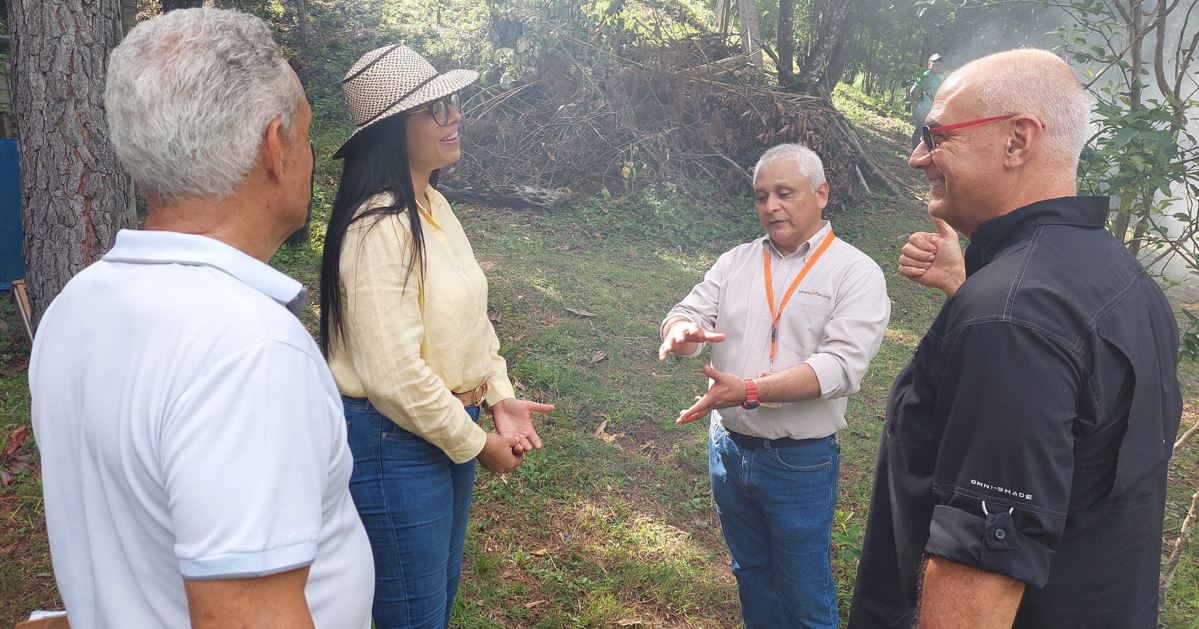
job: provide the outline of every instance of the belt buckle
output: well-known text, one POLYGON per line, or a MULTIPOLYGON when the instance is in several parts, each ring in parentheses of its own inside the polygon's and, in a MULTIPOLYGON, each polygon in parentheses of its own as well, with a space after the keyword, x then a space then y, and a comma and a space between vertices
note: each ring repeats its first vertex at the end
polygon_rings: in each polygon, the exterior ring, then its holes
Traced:
POLYGON ((465 406, 479 406, 485 398, 488 390, 488 384, 485 382, 479 386, 472 390, 460 393, 454 393, 455 397, 459 399, 465 406))

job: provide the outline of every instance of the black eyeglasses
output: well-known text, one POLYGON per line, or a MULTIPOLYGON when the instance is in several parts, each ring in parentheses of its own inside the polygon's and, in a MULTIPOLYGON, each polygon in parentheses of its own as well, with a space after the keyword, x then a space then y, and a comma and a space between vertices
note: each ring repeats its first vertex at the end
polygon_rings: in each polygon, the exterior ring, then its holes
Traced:
POLYGON ((461 103, 459 94, 455 92, 430 103, 426 106, 426 110, 433 118, 436 123, 440 126, 445 126, 449 124, 451 112, 451 108, 456 111, 461 111, 461 103))

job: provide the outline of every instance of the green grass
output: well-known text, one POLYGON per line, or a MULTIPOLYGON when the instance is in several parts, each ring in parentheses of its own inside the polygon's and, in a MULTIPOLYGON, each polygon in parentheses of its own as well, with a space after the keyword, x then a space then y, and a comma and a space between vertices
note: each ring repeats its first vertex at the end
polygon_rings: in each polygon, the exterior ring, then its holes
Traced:
MULTIPOLYGON (((454 613, 454 627, 735 627, 739 620, 737 597, 707 484, 705 421, 679 428, 672 419, 704 385, 699 359, 656 360, 658 326, 663 314, 693 286, 721 252, 760 233, 748 197, 729 197, 699 184, 686 190, 667 186, 545 213, 457 205, 456 209, 491 283, 490 310, 520 394, 559 405, 539 423, 546 450, 528 455, 524 466, 506 477, 480 472, 461 589, 454 613), (594 435, 604 421, 610 442, 594 435)), ((842 614, 846 613, 863 532, 884 403, 890 384, 942 303, 940 297, 895 275, 895 257, 908 232, 926 227, 922 204, 906 191, 894 197, 875 196, 859 200, 833 219, 837 234, 872 256, 886 272, 894 311, 886 337, 860 392, 849 401, 848 429, 842 433, 842 475, 834 532, 834 568, 842 614)), ((37 473, 24 473, 12 486, 0 487, 0 548, 23 539, 11 556, 0 555, 0 627, 9 626, 34 608, 57 606, 46 546, 37 473)), ((0 443, 29 417, 24 361, 27 353, 6 302, 0 311, 0 421, 0 443)), ((869 150, 897 176, 912 179, 903 166, 908 136, 901 126, 853 94, 839 91, 836 102, 861 129, 869 150)), ((307 284, 314 305, 324 221, 336 183, 336 164, 323 156, 318 162, 316 223, 311 244, 282 248, 272 263, 307 284)), ((1199 611, 1199 544, 1191 544, 1161 618, 1165 627, 1195 626, 1199 611)), ((1199 479, 1199 444, 1192 444, 1172 465, 1166 537, 1173 538, 1199 479)), ((329 98, 319 98, 314 133, 318 155, 329 156, 348 129, 329 98)), ((1191 364, 1182 369, 1188 401, 1199 393, 1197 369, 1191 364)), ((302 320, 314 330, 317 310, 310 305, 302 320)), ((1183 423, 1195 421, 1193 405, 1183 423)))
POLYGON ((8 293, 0 293, 0 467, 12 473, 11 484, 5 485, 0 477, 0 627, 9 627, 26 618, 31 609, 62 607, 53 578, 45 529, 40 475, 35 448, 32 438, 7 459, 2 456, 18 428, 29 428, 29 397, 26 376, 29 346, 8 293))

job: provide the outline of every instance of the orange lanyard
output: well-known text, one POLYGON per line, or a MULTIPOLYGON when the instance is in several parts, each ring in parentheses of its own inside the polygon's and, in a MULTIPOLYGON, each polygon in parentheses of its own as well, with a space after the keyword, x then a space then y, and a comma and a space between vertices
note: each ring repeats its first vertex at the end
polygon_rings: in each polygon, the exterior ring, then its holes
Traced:
POLYGON ((809 272, 835 239, 832 229, 808 259, 785 293, 781 301, 776 308, 774 298, 770 253, 767 248, 763 248, 764 281, 766 294, 772 317, 770 336, 770 370, 773 371, 774 363, 777 352, 779 324, 782 312, 792 295, 809 272))

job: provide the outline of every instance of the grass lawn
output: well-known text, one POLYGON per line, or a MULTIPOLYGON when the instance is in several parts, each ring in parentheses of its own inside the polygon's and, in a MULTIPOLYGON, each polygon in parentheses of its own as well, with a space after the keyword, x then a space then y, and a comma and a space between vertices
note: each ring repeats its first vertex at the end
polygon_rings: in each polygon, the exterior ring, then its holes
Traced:
MULTIPOLYGON (((706 467, 706 421, 679 428, 672 419, 704 385, 699 359, 656 360, 658 324, 668 308, 681 298, 723 251, 760 233, 748 197, 728 198, 701 186, 688 190, 666 187, 546 213, 456 205, 491 285, 491 314, 520 394, 559 405, 538 429, 547 446, 511 476, 480 473, 461 590, 453 627, 735 627, 740 620, 735 585, 710 498, 706 467)), ((890 385, 941 304, 938 294, 907 282, 893 272, 898 249, 910 231, 925 228, 926 216, 915 189, 890 197, 876 196, 852 205, 833 220, 838 235, 873 256, 886 272, 894 311, 885 341, 860 392, 850 400, 847 430, 841 434, 842 474, 834 535, 834 563, 842 614, 846 613, 862 537, 884 401, 890 385)), ((58 605, 47 552, 38 475, 32 466, 0 489, 0 625, 7 628, 34 608, 58 605)), ((28 396, 24 378, 28 351, 5 301, 0 334, 0 447, 13 430, 28 423, 28 396)), ((903 166, 908 136, 903 122, 881 116, 859 99, 842 94, 837 104, 860 127, 871 152, 916 186, 903 166)), ((1165 627, 1199 626, 1199 547, 1191 545, 1161 619, 1165 627)), ((1193 444, 1172 464, 1167 533, 1172 539, 1199 480, 1199 444, 1193 444)), ((275 264, 315 288, 323 227, 316 225, 312 244, 283 249, 275 264)), ((321 160, 319 199, 328 199, 335 183, 332 163, 321 160)), ((1188 402, 1199 392, 1195 365, 1183 369, 1188 402)), ((318 154, 331 154, 337 133, 324 133, 316 130, 318 154)), ((1184 425, 1195 421, 1196 407, 1189 403, 1184 425)), ((314 328, 314 313, 307 312, 304 321, 314 328)), ((32 454, 32 443, 17 452, 32 454)))

